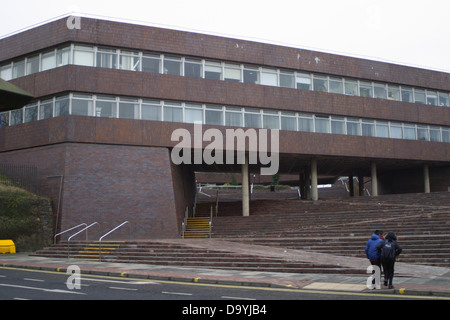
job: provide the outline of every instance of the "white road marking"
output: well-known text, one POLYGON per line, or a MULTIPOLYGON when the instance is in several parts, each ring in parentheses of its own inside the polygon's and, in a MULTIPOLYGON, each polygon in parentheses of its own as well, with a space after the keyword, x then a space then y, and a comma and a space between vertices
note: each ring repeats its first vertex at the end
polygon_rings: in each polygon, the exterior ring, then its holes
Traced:
POLYGON ((170 292, 162 291, 163 294, 167 294, 178 295, 190 296, 194 295, 192 293, 188 293, 174 292, 170 292))
POLYGON ((19 288, 24 289, 37 290, 47 292, 61 293, 80 294, 85 295, 85 293, 74 291, 63 290, 55 289, 40 288, 36 287, 23 286, 19 285, 3 284, 0 283, 0 286, 6 287, 19 288))
POLYGON ((257 299, 251 298, 239 297, 225 296, 221 296, 221 298, 225 299, 229 299, 244 300, 255 300, 257 299))
POLYGON ((134 288, 130 288, 118 287, 109 287, 110 289, 121 290, 132 291, 136 291, 139 289, 134 288))
POLYGON ((31 281, 38 282, 43 282, 46 280, 40 279, 27 278, 23 278, 23 280, 31 281))

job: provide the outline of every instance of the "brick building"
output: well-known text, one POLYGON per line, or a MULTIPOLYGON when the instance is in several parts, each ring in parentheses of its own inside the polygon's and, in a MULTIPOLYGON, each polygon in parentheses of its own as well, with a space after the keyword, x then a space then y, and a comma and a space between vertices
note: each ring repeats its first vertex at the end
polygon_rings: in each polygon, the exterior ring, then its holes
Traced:
MULTIPOLYGON (((201 34, 88 18, 75 19, 66 17, 5 38, 0 39, 0 77, 33 94, 35 98, 30 104, 14 110, 0 109, 0 163, 14 163, 38 166, 40 192, 52 197, 57 218, 57 230, 64 230, 81 223, 99 222, 92 232, 101 234, 124 221, 129 220, 133 238, 178 237, 186 207, 192 207, 195 193, 195 172, 258 172, 262 164, 174 164, 171 158, 171 149, 179 143, 170 139, 174 130, 182 128, 194 133, 194 121, 201 121, 204 131, 213 128, 224 134, 228 128, 279 129, 279 173, 297 176, 304 196, 317 200, 317 184, 321 177, 354 176, 369 182, 373 195, 389 193, 446 191, 450 184, 450 74, 446 73, 313 51, 201 34)), ((203 140, 202 149, 209 144, 203 140)))

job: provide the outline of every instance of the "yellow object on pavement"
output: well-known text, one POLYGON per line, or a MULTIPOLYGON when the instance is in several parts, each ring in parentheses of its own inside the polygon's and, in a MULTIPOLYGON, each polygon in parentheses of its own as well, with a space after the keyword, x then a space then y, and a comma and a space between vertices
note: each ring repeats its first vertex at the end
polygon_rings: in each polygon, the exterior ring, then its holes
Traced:
POLYGON ((5 254, 3 253, 8 253, 12 254, 16 253, 16 250, 14 242, 11 240, 0 240, 0 253, 5 254))

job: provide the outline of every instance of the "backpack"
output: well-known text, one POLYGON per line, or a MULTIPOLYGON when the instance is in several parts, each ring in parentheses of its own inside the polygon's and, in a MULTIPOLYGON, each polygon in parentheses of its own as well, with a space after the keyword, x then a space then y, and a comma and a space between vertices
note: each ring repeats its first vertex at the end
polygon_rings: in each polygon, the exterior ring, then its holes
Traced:
POLYGON ((395 246, 394 242, 392 242, 386 241, 381 249, 381 255, 380 257, 382 261, 390 261, 395 260, 395 246))

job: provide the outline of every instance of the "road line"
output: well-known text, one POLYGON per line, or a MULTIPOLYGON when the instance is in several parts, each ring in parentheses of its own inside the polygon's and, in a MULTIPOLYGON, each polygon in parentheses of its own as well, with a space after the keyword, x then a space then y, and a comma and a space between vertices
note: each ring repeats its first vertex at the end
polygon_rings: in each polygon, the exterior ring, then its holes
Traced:
POLYGON ((238 297, 226 296, 221 296, 222 299, 228 299, 243 300, 255 300, 257 299, 251 298, 238 297))
POLYGON ((17 285, 5 284, 0 283, 0 286, 6 287, 19 288, 24 289, 37 290, 47 292, 61 293, 80 294, 85 295, 85 293, 74 291, 62 290, 56 289, 52 289, 33 287, 17 285))
POLYGON ((118 287, 109 287, 110 289, 119 290, 133 291, 137 291, 139 289, 134 288, 130 288, 118 287))
POLYGON ((167 294, 178 295, 191 296, 194 294, 188 293, 172 292, 170 292, 162 291, 163 294, 167 294))
POLYGON ((23 280, 31 281, 38 282, 43 282, 46 280, 40 279, 27 278, 23 278, 23 280))

